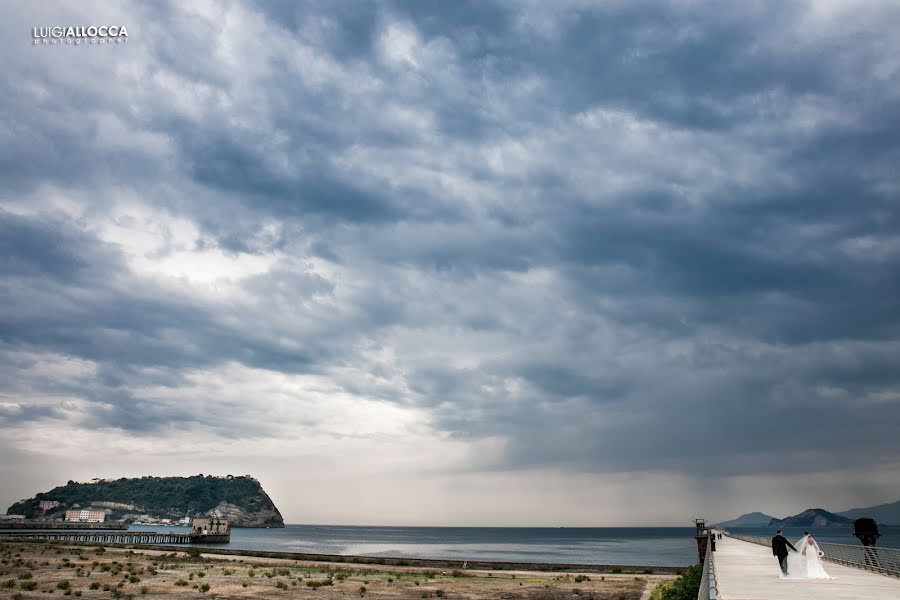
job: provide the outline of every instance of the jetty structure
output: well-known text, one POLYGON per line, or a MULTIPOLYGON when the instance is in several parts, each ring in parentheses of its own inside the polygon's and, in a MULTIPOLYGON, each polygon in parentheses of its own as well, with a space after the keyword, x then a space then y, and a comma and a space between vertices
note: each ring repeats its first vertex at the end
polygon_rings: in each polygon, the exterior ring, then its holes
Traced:
POLYGON ((697 540, 702 568, 702 576, 698 600, 736 600, 755 599, 778 600, 884 600, 900 597, 900 550, 892 548, 877 548, 860 545, 819 542, 827 572, 833 579, 793 579, 780 577, 777 563, 771 552, 771 540, 767 537, 735 534, 723 529, 707 528, 701 520, 697 520, 697 540))
POLYGON ((49 530, 47 529, 58 530, 63 529, 68 530, 77 529, 81 530, 85 529, 96 530, 127 530, 129 526, 121 522, 88 523, 82 522, 60 521, 32 520, 6 521, 0 520, 0 530, 8 529, 29 530, 38 529, 49 530))
POLYGON ((77 529, 67 528, 24 531, 20 530, 0 530, 0 540, 33 540, 37 539, 48 540, 91 542, 107 544, 215 544, 220 543, 225 544, 230 542, 230 528, 228 520, 214 516, 206 518, 194 518, 190 532, 127 531, 92 528, 86 527, 77 529))

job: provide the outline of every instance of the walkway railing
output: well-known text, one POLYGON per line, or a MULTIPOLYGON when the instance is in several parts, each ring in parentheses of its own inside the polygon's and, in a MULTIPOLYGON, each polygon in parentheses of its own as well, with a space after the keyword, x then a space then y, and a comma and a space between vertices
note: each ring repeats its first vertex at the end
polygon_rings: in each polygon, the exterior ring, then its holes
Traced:
MULTIPOLYGON (((824 555, 823 559, 836 563, 893 576, 900 577, 900 549, 890 548, 867 547, 860 545, 851 545, 826 542, 817 542, 824 555)), ((725 532, 728 536, 745 541, 770 547, 772 541, 767 537, 729 533, 725 532)))
POLYGON ((837 563, 855 567, 893 576, 900 577, 900 550, 892 548, 880 548, 869 546, 840 544, 827 542, 818 542, 819 547, 824 553, 824 559, 837 563))
POLYGON ((711 542, 707 545, 707 550, 702 568, 702 572, 700 586, 698 593, 697 600, 718 600, 718 589, 715 572, 714 563, 714 554, 711 542))

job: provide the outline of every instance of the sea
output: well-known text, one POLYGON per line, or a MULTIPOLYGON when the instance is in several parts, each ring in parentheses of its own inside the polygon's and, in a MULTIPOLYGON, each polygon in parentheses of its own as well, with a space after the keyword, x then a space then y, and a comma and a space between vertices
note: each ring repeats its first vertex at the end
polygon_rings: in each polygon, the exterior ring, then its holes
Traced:
MULTIPOLYGON (((275 529, 232 528, 231 543, 215 545, 233 549, 381 557, 557 563, 658 566, 687 566, 697 562, 697 550, 693 527, 572 528, 445 527, 336 526, 319 525, 288 525, 275 529)), ((810 529, 816 540, 857 545, 850 529, 838 528, 810 529)), ((900 548, 900 529, 884 530, 879 546, 900 548)), ((739 528, 734 533, 770 536, 774 533, 771 528, 739 528)), ((187 528, 131 525, 129 529, 136 531, 174 531, 187 528)), ((785 533, 790 540, 799 539, 804 530, 788 528, 785 533)))

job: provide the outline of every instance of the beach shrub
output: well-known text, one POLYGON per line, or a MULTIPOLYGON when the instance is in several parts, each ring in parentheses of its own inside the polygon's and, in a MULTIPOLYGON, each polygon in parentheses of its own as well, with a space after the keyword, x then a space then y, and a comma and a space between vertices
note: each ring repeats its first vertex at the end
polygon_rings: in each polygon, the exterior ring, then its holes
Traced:
POLYGON ((140 589, 140 593, 145 595, 149 593, 149 588, 146 586, 142 586, 140 589))
POLYGON ((30 571, 27 571, 19 575, 19 579, 22 580, 27 580, 32 579, 33 575, 30 571))
POLYGON ((64 590, 68 590, 70 586, 70 582, 67 580, 62 580, 57 583, 56 587, 59 589, 64 590))
POLYGON ((201 578, 206 576, 206 573, 203 571, 199 571, 197 574, 197 576, 201 578))
POLYGON ((188 585, 188 581, 187 581, 183 579, 178 579, 175 583, 175 585, 180 587, 184 587, 188 585))
POLYGON ((208 592, 211 586, 207 583, 203 583, 203 584, 199 586, 198 590, 204 593, 208 592))
POLYGON ((277 569, 277 574, 280 576, 291 576, 291 572, 290 569, 286 568, 281 568, 277 569))
POLYGON ((333 585, 333 579, 328 578, 321 580, 307 580, 306 583, 307 586, 313 588, 318 588, 324 586, 329 586, 333 585))
POLYGON ((82 591, 80 590, 76 590, 74 593, 75 596, 77 597, 81 597, 82 595, 82 591))
POLYGON ((364 596, 367 590, 368 589, 364 586, 360 586, 358 592, 359 590, 359 594, 361 597, 364 596))
POLYGON ((89 589, 92 590, 96 590, 100 589, 100 583, 98 582, 93 582, 89 585, 89 589))
POLYGON ((440 597, 439 598, 444 596, 444 591, 440 589, 439 589, 434 592, 434 593, 436 597, 440 597))
POLYGON ((275 585, 277 587, 275 588, 286 590, 288 589, 288 585, 285 582, 281 581, 277 581, 275 585))
POLYGON ((254 569, 250 569, 248 572, 248 576, 251 577, 255 577, 256 574, 254 569))
POLYGON ((20 589, 27 591, 32 591, 38 587, 38 582, 32 579, 28 580, 24 580, 20 585, 20 589))
POLYGON ((622 569, 617 567, 611 570, 611 573, 616 574, 620 574, 622 573, 622 569))
POLYGON ((15 586, 15 580, 11 579, 9 579, 2 584, 2 587, 7 588, 14 588, 15 586))
POLYGON ((655 588, 651 595, 651 600, 694 600, 698 597, 702 572, 702 565, 695 565, 685 570, 686 571, 680 577, 668 584, 663 584, 655 588))
POLYGON ((140 578, 135 575, 132 575, 128 577, 128 581, 133 584, 139 582, 140 580, 140 578))
POLYGON ((580 574, 574 578, 575 583, 580 583, 586 581, 590 581, 590 577, 586 575, 580 574))

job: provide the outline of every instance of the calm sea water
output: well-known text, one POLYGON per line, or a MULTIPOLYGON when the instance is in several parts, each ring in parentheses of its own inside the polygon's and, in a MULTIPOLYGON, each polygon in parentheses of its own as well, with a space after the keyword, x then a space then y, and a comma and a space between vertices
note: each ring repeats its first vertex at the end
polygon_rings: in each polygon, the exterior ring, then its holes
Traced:
MULTIPOLYGON (((693 528, 509 528, 455 527, 389 527, 288 525, 282 529, 233 529, 230 544, 220 546, 237 549, 347 555, 432 558, 455 560, 482 560, 530 562, 640 565, 655 566, 687 566, 697 561, 697 552, 693 528)), ((858 545, 850 529, 811 529, 817 540, 858 545)), ((885 529, 879 547, 900 547, 900 529, 885 529)), ((753 535, 774 535, 770 528, 745 528, 734 531, 753 535)), ((174 531, 181 528, 132 526, 132 530, 174 531)), ((792 540, 801 538, 802 530, 787 528, 786 535, 792 540)))
MULTIPOLYGON (((282 529, 232 529, 231 543, 223 547, 239 549, 348 555, 431 558, 457 560, 488 560, 501 561, 676 566, 686 566, 696 561, 696 544, 693 538, 694 528, 501 528, 469 527, 389 527, 288 525, 282 529)), ((131 530, 150 530, 171 531, 178 528, 133 526, 131 530)))

